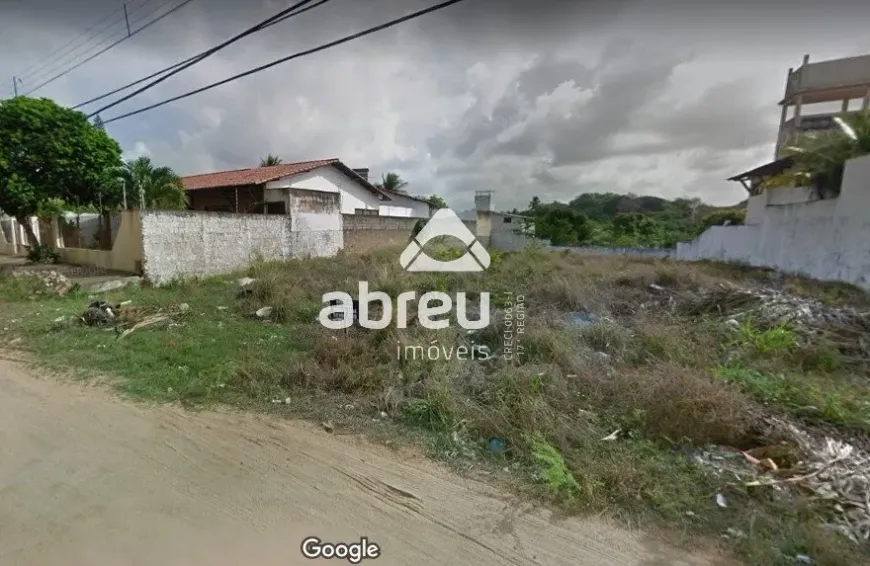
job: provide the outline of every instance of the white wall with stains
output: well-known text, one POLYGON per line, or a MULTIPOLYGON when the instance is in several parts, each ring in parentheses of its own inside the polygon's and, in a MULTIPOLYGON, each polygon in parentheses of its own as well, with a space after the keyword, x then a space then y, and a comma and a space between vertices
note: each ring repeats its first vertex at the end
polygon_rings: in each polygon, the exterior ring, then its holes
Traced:
POLYGON ((676 258, 684 260, 707 259, 738 262, 803 274, 817 279, 845 281, 870 290, 870 156, 864 156, 847 162, 840 195, 835 199, 810 200, 804 189, 771 189, 761 214, 753 213, 753 223, 743 226, 718 226, 710 228, 692 242, 678 244, 676 258))

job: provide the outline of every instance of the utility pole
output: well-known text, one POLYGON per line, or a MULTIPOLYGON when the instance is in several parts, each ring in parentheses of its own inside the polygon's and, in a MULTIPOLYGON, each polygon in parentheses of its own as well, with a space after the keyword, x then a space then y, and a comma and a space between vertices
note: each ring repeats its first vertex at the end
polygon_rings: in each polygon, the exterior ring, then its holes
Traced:
POLYGON ((129 20, 127 7, 126 2, 123 6, 124 13, 127 31, 128 33, 128 37, 132 36, 131 35, 131 29, 129 20))
POLYGON ((122 179, 122 187, 123 203, 123 207, 126 212, 127 209, 127 201, 126 184, 125 180, 122 179))
POLYGON ((14 96, 18 98, 18 80, 16 76, 13 76, 12 79, 14 90, 14 96))
POLYGON ((145 210, 145 192, 140 182, 138 190, 140 203, 140 210, 145 210))

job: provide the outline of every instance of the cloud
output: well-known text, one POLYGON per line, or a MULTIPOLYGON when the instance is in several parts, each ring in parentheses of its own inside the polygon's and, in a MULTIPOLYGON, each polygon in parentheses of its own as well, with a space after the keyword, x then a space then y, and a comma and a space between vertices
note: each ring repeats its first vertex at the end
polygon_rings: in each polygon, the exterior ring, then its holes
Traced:
MULTIPOLYGON (((455 208, 470 208, 474 189, 494 189, 496 207, 523 207, 533 196, 566 201, 586 191, 635 192, 669 197, 696 196, 717 204, 730 204, 745 197, 742 187, 723 179, 771 158, 785 73, 809 50, 818 59, 861 53, 860 17, 869 13, 854 0, 826 6, 824 28, 818 27, 819 5, 798 0, 782 11, 771 2, 688 2, 684 0, 527 0, 471 0, 367 38, 298 60, 107 126, 129 154, 144 153, 184 174, 255 165, 267 153, 279 154, 285 161, 338 157, 355 167, 370 167, 374 176, 397 170, 418 194, 439 193, 455 208)), ((273 0, 196 0, 176 13, 36 93, 72 105, 182 60, 223 40, 289 4, 273 0)), ((231 46, 151 90, 102 114, 104 120, 432 4, 436 0, 332 0, 323 6, 231 46)), ((118 14, 115 0, 4 0, 0 78, 22 73, 26 88, 70 65, 55 51, 107 14, 118 14), (26 71, 51 54, 41 69, 26 71)), ((126 33, 121 20, 100 36, 86 35, 84 53, 126 33)), ((131 19, 143 18, 161 0, 136 0, 127 4, 142 7, 131 19)))

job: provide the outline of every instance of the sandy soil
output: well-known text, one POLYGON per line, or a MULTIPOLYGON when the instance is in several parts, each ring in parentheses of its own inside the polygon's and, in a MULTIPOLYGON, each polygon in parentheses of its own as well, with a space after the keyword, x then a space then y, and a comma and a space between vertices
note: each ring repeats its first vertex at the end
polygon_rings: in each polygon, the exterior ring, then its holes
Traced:
POLYGON ((103 388, 68 383, 29 374, 21 365, 0 359, 0 564, 7 566, 239 565, 282 566, 318 563, 348 564, 346 560, 309 560, 302 557, 301 541, 310 535, 331 542, 353 542, 364 536, 379 547, 381 557, 361 563, 408 566, 456 564, 506 566, 710 565, 728 563, 671 549, 637 533, 630 533, 593 521, 551 519, 547 512, 535 510, 484 485, 456 477, 421 457, 398 454, 356 438, 331 436, 306 424, 226 411, 188 412, 174 407, 153 407, 118 399, 103 388))

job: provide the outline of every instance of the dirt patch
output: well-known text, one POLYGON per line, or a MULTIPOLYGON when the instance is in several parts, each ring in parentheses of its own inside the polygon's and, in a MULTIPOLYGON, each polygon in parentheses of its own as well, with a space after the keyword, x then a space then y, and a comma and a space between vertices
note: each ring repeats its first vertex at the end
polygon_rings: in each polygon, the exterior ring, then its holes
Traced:
POLYGON ((489 486, 459 479, 422 458, 403 458, 355 437, 337 437, 300 423, 227 411, 192 413, 171 407, 149 407, 111 398, 103 389, 30 376, 18 364, 0 360, 0 426, 3 436, 0 446, 0 522, 2 562, 24 566, 54 564, 114 565, 135 560, 141 564, 281 565, 301 563, 300 542, 309 535, 329 541, 354 541, 365 535, 383 549, 377 564, 584 565, 729 564, 710 557, 690 555, 650 541, 648 537, 587 520, 554 521, 546 512, 533 511, 489 486))

